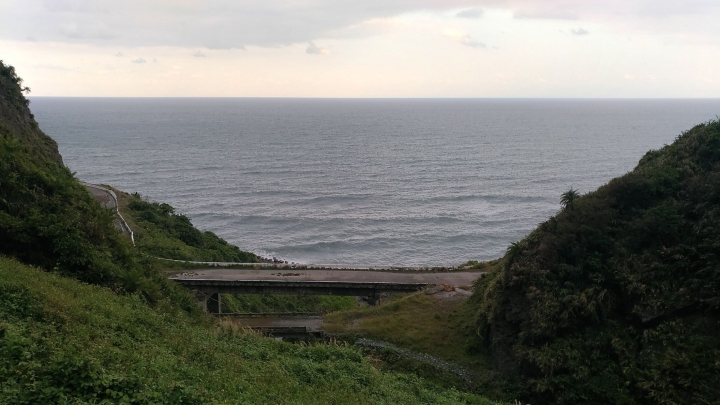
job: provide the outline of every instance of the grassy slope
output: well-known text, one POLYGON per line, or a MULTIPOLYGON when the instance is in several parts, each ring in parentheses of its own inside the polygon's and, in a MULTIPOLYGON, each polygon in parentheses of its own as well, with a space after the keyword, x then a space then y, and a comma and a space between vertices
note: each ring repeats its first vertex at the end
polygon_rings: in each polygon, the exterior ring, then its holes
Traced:
POLYGON ((488 404, 492 402, 476 396, 442 389, 417 376, 380 372, 355 348, 332 345, 304 346, 280 342, 235 330, 230 326, 211 327, 208 320, 193 319, 169 306, 153 310, 137 295, 119 296, 104 288, 87 285, 20 264, 10 259, 0 257, 0 403, 26 404, 45 403, 170 403, 177 404, 210 403, 325 403, 340 404, 379 403, 438 404, 465 403, 488 404))
POLYGON ((333 313, 326 315, 324 328, 329 332, 340 333, 354 333, 374 339, 390 342, 409 349, 433 355, 478 369, 485 369, 488 365, 480 356, 467 356, 470 351, 467 326, 463 324, 467 315, 462 300, 439 299, 420 292, 407 295, 397 296, 377 306, 360 308, 333 313))
POLYGON ((720 193, 720 123, 716 121, 697 126, 661 150, 646 153, 635 170, 582 197, 539 226, 529 236, 509 249, 504 267, 476 283, 473 300, 483 340, 492 350, 495 367, 515 377, 520 389, 531 403, 615 403, 619 404, 652 403, 711 404, 720 398, 720 193))
POLYGON ((325 315, 323 328, 328 332, 338 334, 351 341, 359 337, 392 343, 403 349, 408 349, 418 353, 428 354, 461 366, 474 374, 471 384, 429 364, 420 364, 404 356, 398 356, 390 350, 373 353, 386 361, 385 368, 393 370, 411 370, 416 373, 442 382, 447 387, 462 387, 496 398, 512 399, 511 395, 504 394, 502 383, 493 377, 489 355, 475 340, 475 328, 472 320, 473 308, 463 296, 451 297, 442 293, 430 296, 421 291, 417 293, 393 295, 378 306, 358 308, 336 312, 325 315))

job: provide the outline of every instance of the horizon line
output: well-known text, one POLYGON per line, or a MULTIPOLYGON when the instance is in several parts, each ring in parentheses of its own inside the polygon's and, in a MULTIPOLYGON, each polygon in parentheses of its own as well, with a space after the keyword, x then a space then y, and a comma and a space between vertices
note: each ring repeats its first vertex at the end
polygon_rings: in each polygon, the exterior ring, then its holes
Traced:
POLYGON ((26 98, 87 98, 128 99, 297 99, 320 100, 720 100, 720 97, 335 97, 289 96, 58 96, 36 95, 25 95, 26 98))

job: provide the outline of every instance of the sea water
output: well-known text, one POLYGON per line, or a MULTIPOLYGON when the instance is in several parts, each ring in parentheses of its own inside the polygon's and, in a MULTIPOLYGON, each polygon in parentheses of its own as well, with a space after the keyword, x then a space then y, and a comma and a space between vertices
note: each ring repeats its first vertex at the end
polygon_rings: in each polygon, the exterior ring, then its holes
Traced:
POLYGON ((245 250, 297 263, 428 266, 457 264, 470 260, 486 260, 500 257, 510 243, 519 240, 560 209, 560 195, 572 187, 584 194, 633 169, 644 153, 672 142, 683 131, 720 115, 720 100, 357 99, 129 98, 31 98, 31 108, 42 129, 57 141, 65 163, 81 180, 111 185, 127 192, 138 192, 149 200, 169 203, 201 229, 211 231, 245 250))

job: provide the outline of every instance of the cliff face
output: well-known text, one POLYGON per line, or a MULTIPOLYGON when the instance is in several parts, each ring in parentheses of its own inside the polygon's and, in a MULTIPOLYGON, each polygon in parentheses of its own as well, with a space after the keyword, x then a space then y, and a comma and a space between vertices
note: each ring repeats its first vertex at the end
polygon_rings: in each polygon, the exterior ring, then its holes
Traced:
POLYGON ((478 331, 481 339, 492 351, 496 368, 513 377, 530 403, 665 403, 710 404, 720 397, 720 211, 720 122, 704 123, 679 136, 673 144, 646 154, 634 170, 595 191, 576 199, 508 251, 505 267, 478 282, 473 300, 478 310, 478 331))
POLYGON ((125 269, 133 267, 125 242, 112 225, 112 213, 100 207, 64 165, 55 142, 40 130, 28 107, 29 103, 23 95, 22 81, 16 76, 14 68, 0 62, 0 254, 15 257, 23 262, 72 276, 87 282, 111 285, 117 281, 125 269))
POLYGON ((32 148, 39 154, 55 163, 62 165, 63 163, 55 141, 40 130, 38 125, 28 107, 29 101, 23 96, 22 80, 17 77, 14 68, 6 65, 0 60, 0 136, 14 137, 32 148))

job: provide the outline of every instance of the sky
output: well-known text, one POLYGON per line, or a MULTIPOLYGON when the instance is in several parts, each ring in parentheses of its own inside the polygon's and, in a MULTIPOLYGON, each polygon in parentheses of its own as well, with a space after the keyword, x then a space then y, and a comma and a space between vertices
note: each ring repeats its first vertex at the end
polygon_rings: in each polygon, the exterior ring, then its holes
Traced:
POLYGON ((164 97, 471 97, 633 98, 720 97, 720 0, 353 0, 0 0, 0 59, 16 68, 34 96, 164 97))

